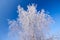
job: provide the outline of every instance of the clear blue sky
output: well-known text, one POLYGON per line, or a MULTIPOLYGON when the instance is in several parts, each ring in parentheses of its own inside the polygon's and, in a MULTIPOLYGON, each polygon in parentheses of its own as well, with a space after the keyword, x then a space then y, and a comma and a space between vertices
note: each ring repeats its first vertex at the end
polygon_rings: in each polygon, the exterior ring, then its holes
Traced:
POLYGON ((5 40, 7 34, 9 30, 8 29, 9 25, 8 27, 8 23, 7 19, 12 19, 10 20, 15 19, 18 17, 17 8, 17 6, 20 4, 26 11, 27 9, 27 5, 30 4, 34 3, 37 4, 37 10, 41 10, 42 8, 45 9, 45 10, 50 12, 49 15, 51 15, 55 21, 55 25, 54 23, 51 28, 51 33, 56 34, 60 32, 59 29, 60 31, 60 0, 0 0, 0 40, 5 40))

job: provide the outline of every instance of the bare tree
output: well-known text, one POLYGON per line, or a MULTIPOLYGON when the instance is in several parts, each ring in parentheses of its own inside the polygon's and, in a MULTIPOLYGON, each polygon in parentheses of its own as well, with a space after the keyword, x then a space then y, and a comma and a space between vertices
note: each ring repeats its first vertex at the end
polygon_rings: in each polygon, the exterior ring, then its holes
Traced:
POLYGON ((46 37, 45 31, 47 31, 50 24, 54 22, 53 21, 50 15, 47 14, 44 10, 43 8, 41 11, 37 11, 36 8, 36 7, 38 7, 33 4, 26 7, 28 8, 26 12, 22 7, 21 8, 19 4, 18 8, 18 12, 19 14, 17 20, 15 20, 9 21, 9 29, 10 31, 8 35, 9 36, 11 40, 46 40, 45 36, 46 37))

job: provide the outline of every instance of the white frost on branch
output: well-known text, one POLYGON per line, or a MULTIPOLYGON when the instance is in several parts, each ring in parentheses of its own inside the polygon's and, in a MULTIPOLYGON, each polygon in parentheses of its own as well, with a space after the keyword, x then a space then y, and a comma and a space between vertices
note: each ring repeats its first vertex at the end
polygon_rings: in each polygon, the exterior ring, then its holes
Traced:
POLYGON ((46 40, 45 36, 46 36, 44 31, 46 30, 51 23, 53 23, 53 21, 51 17, 51 16, 44 12, 46 11, 43 9, 41 11, 37 11, 36 7, 33 3, 32 5, 28 5, 27 8, 28 8, 26 12, 19 4, 18 7, 18 14, 19 12, 17 20, 15 20, 9 21, 9 30, 10 30, 8 34, 9 39, 12 40, 46 40))

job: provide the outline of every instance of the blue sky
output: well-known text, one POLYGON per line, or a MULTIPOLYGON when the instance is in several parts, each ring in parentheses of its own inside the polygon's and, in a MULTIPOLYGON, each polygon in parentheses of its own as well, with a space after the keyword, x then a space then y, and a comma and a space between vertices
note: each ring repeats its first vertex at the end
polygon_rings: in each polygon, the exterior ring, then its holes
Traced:
POLYGON ((23 7, 26 11, 27 9, 27 5, 32 4, 32 3, 37 4, 37 10, 45 9, 47 12, 51 12, 48 14, 51 15, 55 21, 55 25, 54 23, 51 27, 51 34, 55 34, 60 33, 59 31, 60 29, 60 0, 0 0, 0 40, 5 40, 5 38, 9 30, 8 27, 9 27, 7 19, 12 19, 10 20, 15 19, 18 17, 17 8, 17 7, 20 3, 21 7, 23 7))

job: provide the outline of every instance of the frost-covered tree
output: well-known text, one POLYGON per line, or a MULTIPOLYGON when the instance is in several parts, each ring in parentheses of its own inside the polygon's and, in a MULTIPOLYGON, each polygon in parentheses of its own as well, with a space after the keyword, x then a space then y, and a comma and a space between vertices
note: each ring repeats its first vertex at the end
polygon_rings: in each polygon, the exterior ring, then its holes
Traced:
POLYGON ((11 40, 46 40, 45 36, 46 38, 46 32, 44 31, 47 31, 50 24, 54 22, 53 21, 50 15, 47 14, 44 10, 43 8, 41 11, 37 11, 36 7, 38 7, 33 4, 32 5, 28 5, 27 8, 28 8, 26 12, 19 4, 18 9, 18 18, 15 20, 9 21, 9 30, 10 30, 8 34, 8 35, 10 39, 11 40))

